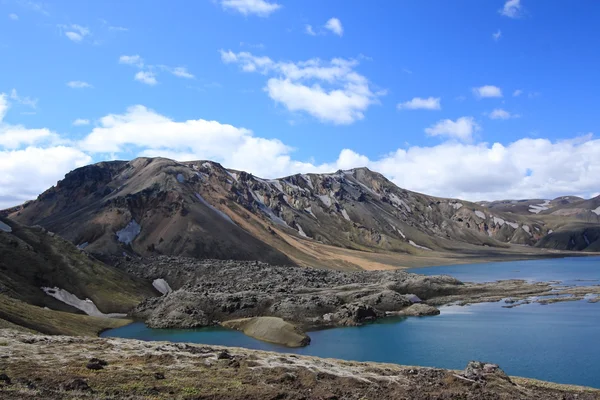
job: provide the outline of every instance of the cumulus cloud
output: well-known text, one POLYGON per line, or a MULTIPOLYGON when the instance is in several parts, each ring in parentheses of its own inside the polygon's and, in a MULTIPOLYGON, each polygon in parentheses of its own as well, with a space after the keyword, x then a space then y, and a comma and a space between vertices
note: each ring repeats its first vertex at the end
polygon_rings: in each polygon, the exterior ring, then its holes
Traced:
POLYGON ((66 85, 71 88, 76 89, 82 89, 89 88, 93 88, 93 86, 87 82, 83 81, 68 81, 66 85))
POLYGON ((425 129, 425 133, 430 136, 441 136, 464 141, 471 141, 473 133, 481 129, 475 121, 473 117, 462 117, 454 121, 446 119, 440 121, 430 127, 425 129))
POLYGON ((247 52, 234 53, 230 51, 221 50, 221 58, 224 63, 236 63, 244 72, 256 72, 266 75, 274 75, 267 82, 264 89, 270 98, 283 105, 292 112, 304 112, 322 121, 337 124, 349 124, 364 118, 364 113, 369 106, 378 102, 378 98, 384 92, 374 92, 367 78, 355 71, 358 61, 335 58, 329 61, 323 61, 319 59, 313 59, 297 62, 276 62, 265 56, 259 57, 247 52))
POLYGON ((501 30, 500 30, 496 31, 496 32, 492 34, 493 39, 496 41, 500 40, 500 39, 502 35, 502 34, 501 30))
POLYGON ((158 83, 156 77, 154 73, 150 71, 140 71, 135 74, 134 79, 145 84, 152 86, 157 84, 158 83))
POLYGON ((77 119, 73 121, 72 125, 75 126, 80 126, 89 125, 90 123, 91 122, 87 119, 77 119))
POLYGON ((343 27, 340 20, 337 18, 331 18, 326 22, 325 27, 327 29, 339 36, 343 36, 343 27))
POLYGON ((67 38, 74 42, 78 43, 82 41, 85 37, 91 34, 89 28, 75 24, 70 25, 59 25, 59 27, 64 33, 67 38))
POLYGON ((490 113, 489 114, 489 118, 494 119, 502 119, 504 120, 514 118, 518 118, 521 116, 518 114, 514 114, 507 111, 503 109, 495 109, 490 113))
POLYGON ((267 17, 274 12, 282 7, 281 5, 276 3, 263 0, 221 0, 221 4, 224 9, 228 9, 236 11, 244 15, 248 15, 252 14, 256 15, 260 17, 267 17))
POLYGON ((519 89, 518 89, 513 92, 513 96, 516 97, 520 96, 523 92, 523 90, 519 89))
POLYGON ((144 66, 144 60, 138 55, 121 55, 119 58, 119 63, 121 64, 132 65, 141 68, 144 66))
POLYGON ((499 87, 491 85, 484 85, 484 86, 473 88, 473 92, 476 97, 481 98, 489 98, 502 97, 502 91, 499 87))
POLYGON ((12 13, 8 15, 10 16, 9 17, 10 19, 15 21, 19 20, 19 18, 17 14, 12 13))
MULTIPOLYGON (((382 173, 400 187, 442 197, 455 197, 470 200, 491 200, 509 198, 552 198, 562 195, 579 195, 588 197, 597 192, 600 185, 600 142, 590 134, 569 140, 555 141, 544 139, 521 139, 508 144, 492 143, 465 143, 450 141, 427 147, 415 146, 400 148, 375 159, 370 159, 355 149, 341 148, 338 156, 322 164, 299 160, 293 157, 293 148, 279 140, 263 138, 248 129, 208 120, 196 119, 177 121, 140 105, 131 107, 121 114, 106 115, 78 142, 68 142, 46 128, 33 129, 5 124, 2 119, 9 109, 9 96, 0 93, 0 208, 12 206, 33 198, 63 177, 69 170, 91 162, 117 157, 127 159, 139 156, 162 156, 179 160, 210 159, 220 162, 227 167, 244 170, 265 178, 273 178, 301 172, 326 172, 364 166, 382 173), (19 129, 19 134, 6 134, 19 129)), ((443 127, 460 125, 461 118, 451 124, 437 124, 443 127)))
POLYGON ((400 110, 406 109, 413 110, 419 109, 434 110, 441 110, 440 97, 435 98, 433 97, 424 98, 416 97, 412 99, 412 100, 397 104, 397 108, 400 110))
POLYGON ((517 18, 521 16, 522 12, 522 7, 520 3, 520 0, 507 0, 504 5, 502 9, 499 10, 499 13, 504 16, 511 18, 517 18))

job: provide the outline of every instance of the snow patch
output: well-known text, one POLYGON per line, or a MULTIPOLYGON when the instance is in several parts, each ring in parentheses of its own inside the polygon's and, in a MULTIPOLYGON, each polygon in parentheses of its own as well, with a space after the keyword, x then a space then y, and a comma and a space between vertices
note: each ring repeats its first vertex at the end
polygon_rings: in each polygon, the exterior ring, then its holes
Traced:
POLYGON ((510 222, 507 221, 506 223, 513 228, 516 229, 520 226, 519 225, 518 223, 510 222))
POLYGON ((153 287, 158 291, 164 295, 169 293, 173 291, 172 290, 167 281, 161 278, 157 279, 155 279, 152 283, 153 287))
POLYGON ((180 172, 176 177, 178 182, 180 183, 184 183, 185 182, 185 178, 180 172))
POLYGON ((206 201, 199 193, 195 193, 195 194, 197 198, 201 203, 215 212, 228 222, 235 225, 234 221, 226 214, 222 211, 215 207, 211 204, 206 201))
POLYGON ((524 225, 523 224, 522 229, 526 232, 531 236, 532 234, 530 230, 530 227, 526 225, 524 225))
POLYGON ((598 207, 594 210, 591 211, 597 215, 600 215, 600 206, 598 207))
POLYGON ((585 241, 588 246, 590 245, 590 241, 586 234, 583 235, 585 241))
POLYGON ((116 232, 117 238, 119 242, 126 244, 130 244, 141 231, 141 227, 135 220, 131 220, 122 230, 116 232))
POLYGON ((476 210, 475 213, 476 216, 482 219, 486 219, 486 215, 482 211, 476 210))
POLYGON ((224 171, 237 182, 238 180, 238 175, 235 173, 233 173, 227 170, 224 171))
POLYGON ((451 206, 456 210, 457 210, 463 207, 463 204, 458 202, 454 202, 456 203, 450 203, 451 206))
POLYGON ((107 314, 102 313, 90 299, 81 300, 75 295, 63 289, 56 287, 53 288, 47 287, 40 288, 48 295, 66 304, 76 308, 86 313, 87 315, 101 317, 113 317, 111 318, 125 317, 126 314, 113 313, 107 314))
POLYGON ((431 249, 424 246, 419 245, 414 242, 411 240, 409 240, 409 244, 417 248, 423 249, 426 250, 431 250, 431 249))
POLYGON ((263 204, 259 204, 259 209, 265 213, 272 221, 280 225, 287 226, 289 226, 283 219, 279 217, 268 207, 263 204))
POLYGON ((201 165, 204 167, 210 169, 212 169, 212 164, 208 163, 209 162, 205 162, 201 165))
POLYGON ((541 211, 548 210, 550 205, 550 200, 546 200, 542 203, 537 205, 530 205, 529 207, 529 211, 536 214, 540 213, 541 211))
POLYGON ((392 228, 396 231, 405 239, 406 239, 406 237, 404 233, 399 229, 393 225, 392 224, 392 228))
POLYGON ((1 221, 0 222, 0 230, 8 233, 12 232, 12 228, 8 225, 1 221))
POLYGON ((85 243, 82 243, 76 246, 79 250, 82 250, 86 248, 89 244, 88 242, 83 242, 85 243))
POLYGON ((493 219, 494 223, 501 226, 504 225, 505 222, 506 221, 501 218, 495 217, 494 215, 493 219))
POLYGON ((548 235, 553 233, 553 230, 550 229, 548 232, 548 235))
POLYGON ((344 218, 349 221, 352 221, 349 216, 346 210, 344 209, 342 209, 341 212, 344 218))
POLYGON ((308 238, 308 237, 300 225, 296 223, 297 227, 298 227, 298 231, 300 235, 301 236, 307 238, 308 238))

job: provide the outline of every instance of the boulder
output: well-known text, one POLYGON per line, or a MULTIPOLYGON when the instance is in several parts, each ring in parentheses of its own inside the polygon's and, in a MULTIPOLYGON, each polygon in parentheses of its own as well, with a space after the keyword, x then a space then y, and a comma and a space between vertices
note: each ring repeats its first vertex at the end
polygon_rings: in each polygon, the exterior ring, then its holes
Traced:
POLYGON ((401 311, 401 315, 410 316, 426 316, 439 315, 441 311, 435 307, 422 303, 416 303, 412 305, 401 311))

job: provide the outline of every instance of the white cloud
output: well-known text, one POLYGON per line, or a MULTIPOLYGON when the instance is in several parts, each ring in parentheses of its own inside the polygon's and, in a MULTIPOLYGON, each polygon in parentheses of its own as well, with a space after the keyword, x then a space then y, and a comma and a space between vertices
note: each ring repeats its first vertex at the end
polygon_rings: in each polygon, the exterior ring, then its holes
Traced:
POLYGON ((10 19, 15 21, 19 20, 19 18, 17 14, 12 13, 8 15, 10 16, 9 17, 10 19))
POLYGON ((489 118, 494 119, 505 119, 503 120, 514 118, 518 118, 521 116, 518 114, 513 114, 503 109, 495 109, 489 114, 489 118))
POLYGON ((18 95, 17 91, 13 88, 11 91, 10 95, 10 99, 15 101, 20 104, 23 105, 27 106, 33 109, 37 109, 37 105, 38 99, 32 99, 29 97, 23 97, 18 95))
POLYGON ((517 18, 521 16, 522 11, 522 7, 520 3, 520 0, 507 0, 504 5, 502 9, 499 10, 500 14, 507 17, 512 18, 517 18))
POLYGON ((468 141, 472 140, 472 134, 480 129, 479 125, 475 121, 473 117, 461 117, 454 121, 448 119, 442 120, 438 122, 430 127, 425 129, 425 133, 430 136, 444 136, 464 141, 468 141))
POLYGON ((73 121, 72 125, 75 126, 80 126, 89 125, 90 123, 91 122, 87 119, 77 119, 73 121))
POLYGON ((282 7, 281 5, 276 3, 263 0, 221 0, 221 4, 224 9, 230 9, 238 12, 244 15, 253 14, 262 17, 268 17, 272 13, 282 7))
POLYGON ((150 71, 140 71, 135 74, 134 79, 148 85, 152 86, 157 84, 158 83, 156 77, 154 73, 150 71))
POLYGON ((171 67, 164 65, 160 65, 159 68, 161 69, 169 72, 175 76, 182 78, 191 79, 195 79, 194 75, 188 71, 186 67, 171 67))
POLYGON ((305 33, 312 36, 316 36, 316 33, 311 25, 305 25, 305 33))
POLYGON ((75 148, 63 146, 56 146, 43 148, 32 146, 19 150, 0 150, 0 209, 20 204, 28 200, 35 199, 41 193, 53 185, 72 169, 88 164, 93 160, 90 156, 75 148))
POLYGON ((93 86, 87 82, 83 81, 68 81, 66 85, 71 88, 76 89, 93 88, 93 86))
POLYGON ((400 110, 405 109, 414 110, 418 109, 435 110, 441 110, 440 97, 435 98, 433 97, 424 98, 416 97, 411 100, 403 103, 399 103, 396 107, 400 110))
POLYGON ((109 26, 108 29, 109 31, 120 32, 125 32, 129 30, 128 28, 119 26, 109 26))
POLYGON ((127 55, 123 55, 119 57, 119 62, 120 64, 124 64, 136 66, 136 67, 141 68, 144 66, 144 62, 142 58, 138 55, 130 55, 132 56, 127 55))
POLYGON ((268 80, 264 91, 275 101, 282 104, 289 110, 293 112, 304 112, 324 122, 330 122, 336 124, 349 124, 364 118, 364 113, 369 106, 378 102, 378 98, 384 92, 373 92, 367 79, 353 69, 358 65, 358 61, 335 58, 328 62, 316 59, 298 62, 275 62, 268 57, 258 57, 246 52, 235 53, 221 50, 221 58, 224 63, 237 63, 244 72, 256 72, 266 75, 276 75, 268 80))
POLYGON ((8 110, 9 106, 8 97, 5 93, 1 93, 0 96, 0 123, 2 122, 8 110))
POLYGON ((519 89, 518 89, 513 92, 513 96, 516 97, 520 96, 523 92, 523 90, 519 89))
POLYGON ((484 85, 484 86, 473 88, 473 93, 474 93, 476 97, 483 98, 487 98, 502 97, 502 92, 500 88, 496 86, 490 85, 484 85))
POLYGON ((338 18, 331 18, 326 22, 325 27, 327 29, 331 31, 335 34, 339 36, 343 36, 343 28, 341 22, 338 18))
POLYGON ((64 33, 66 37, 73 41, 78 43, 82 41, 85 37, 91 34, 90 30, 86 27, 75 24, 70 25, 59 25, 59 27, 64 33))
POLYGON ((501 30, 500 30, 496 31, 496 32, 492 34, 493 39, 496 41, 497 41, 501 38, 502 34, 501 30))
MULTIPOLYGON (((139 105, 127 109, 125 113, 107 115, 78 143, 61 142, 57 135, 44 128, 36 131, 46 131, 55 136, 52 142, 45 133, 38 137, 27 128, 21 127, 22 133, 14 136, 19 142, 10 142, 5 135, 0 143, 0 208, 12 206, 33 198, 52 185, 68 171, 92 161, 92 154, 97 161, 116 158, 129 159, 141 155, 170 157, 181 161, 193 159, 213 159, 228 167, 247 171, 261 177, 272 178, 303 172, 326 172, 363 166, 382 173, 400 187, 437 196, 463 198, 469 200, 492 200, 508 198, 552 198, 563 195, 580 195, 586 197, 598 192, 600 185, 600 140, 595 140, 591 134, 569 140, 552 142, 546 139, 521 139, 509 144, 444 142, 436 146, 399 148, 377 159, 370 159, 355 150, 341 147, 338 157, 320 165, 292 158, 293 149, 279 140, 260 137, 247 129, 203 119, 176 121, 139 105)), ((4 116, 9 107, 7 94, 0 94, 0 117, 4 116)), ((0 120, 0 132, 17 129, 0 120)))

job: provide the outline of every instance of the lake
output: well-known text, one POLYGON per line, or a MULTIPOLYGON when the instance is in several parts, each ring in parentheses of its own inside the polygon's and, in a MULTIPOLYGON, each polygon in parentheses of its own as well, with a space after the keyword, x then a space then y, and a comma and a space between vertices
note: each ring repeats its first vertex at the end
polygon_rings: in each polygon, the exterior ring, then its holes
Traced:
MULTIPOLYGON (((206 328, 193 330, 149 329, 141 322, 104 332, 101 336, 232 346, 360 361, 372 361, 456 369, 463 369, 471 359, 499 364, 508 374, 563 383, 600 387, 600 303, 593 304, 583 300, 544 305, 532 304, 511 308, 502 308, 503 302, 478 304, 467 306, 443 306, 439 316, 425 317, 392 318, 360 327, 346 327, 310 332, 311 344, 305 348, 291 349, 266 343, 250 338, 239 332, 216 328, 206 328)), ((423 268, 410 271, 425 274, 448 274, 464 281, 479 282, 503 279, 524 279, 532 281, 559 281, 563 284, 576 285, 600 285, 600 257, 573 258, 509 262, 423 268)))

